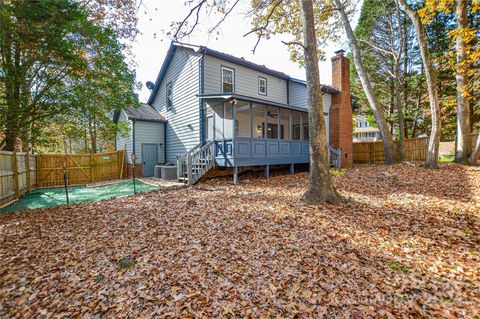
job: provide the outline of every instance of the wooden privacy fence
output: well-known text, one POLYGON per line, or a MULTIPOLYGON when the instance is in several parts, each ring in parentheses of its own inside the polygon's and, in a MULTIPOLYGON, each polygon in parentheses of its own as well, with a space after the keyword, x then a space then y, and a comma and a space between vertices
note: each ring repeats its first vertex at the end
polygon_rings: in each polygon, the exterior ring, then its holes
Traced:
POLYGON ((122 178, 125 164, 125 150, 112 152, 95 154, 41 154, 43 155, 0 151, 0 207, 1 207, 19 198, 22 194, 36 188, 64 186, 63 163, 65 161, 68 174, 68 185, 82 185, 93 182, 122 178))
POLYGON ((37 155, 22 153, 0 151, 0 207, 1 207, 13 201, 26 192, 30 191, 36 187, 36 159, 37 155))
POLYGON ((66 160, 66 168, 68 172, 68 185, 82 185, 97 181, 117 179, 122 177, 122 167, 124 164, 125 151, 118 151, 114 152, 93 154, 71 154, 67 155, 55 154, 38 155, 36 164, 37 166, 37 187, 56 187, 64 185, 63 169, 62 164, 66 160))
MULTIPOLYGON (((375 141, 373 142, 353 142, 353 159, 354 163, 384 163, 384 158, 383 141, 375 141)), ((428 147, 428 137, 421 137, 423 138, 404 139, 404 152, 406 161, 424 161, 426 158, 428 147)), ((398 140, 394 142, 398 144, 398 140)))

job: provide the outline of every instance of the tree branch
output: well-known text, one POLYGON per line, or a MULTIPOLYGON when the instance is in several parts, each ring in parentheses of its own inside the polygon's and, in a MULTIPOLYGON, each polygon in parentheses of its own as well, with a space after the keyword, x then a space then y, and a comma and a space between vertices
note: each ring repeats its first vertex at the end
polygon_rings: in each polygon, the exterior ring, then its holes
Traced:
POLYGON ((256 50, 256 49, 260 41, 263 36, 265 31, 267 31, 268 26, 270 22, 270 19, 278 6, 283 2, 283 0, 279 0, 272 8, 266 18, 264 26, 258 27, 244 34, 244 37, 248 36, 249 34, 257 32, 258 33, 257 40, 252 51, 254 55, 256 50))
POLYGON ((199 20, 199 14, 202 7, 207 1, 208 0, 201 0, 198 4, 191 9, 189 13, 180 24, 177 29, 173 37, 176 40, 178 40, 179 35, 183 27, 187 22, 192 15, 196 12, 196 19, 194 24, 187 33, 185 33, 182 37, 190 35, 198 24, 199 20))
POLYGON ((302 43, 295 41, 290 41, 288 42, 284 41, 280 41, 284 44, 288 46, 293 45, 297 45, 301 47, 305 50, 306 50, 306 48, 302 43))

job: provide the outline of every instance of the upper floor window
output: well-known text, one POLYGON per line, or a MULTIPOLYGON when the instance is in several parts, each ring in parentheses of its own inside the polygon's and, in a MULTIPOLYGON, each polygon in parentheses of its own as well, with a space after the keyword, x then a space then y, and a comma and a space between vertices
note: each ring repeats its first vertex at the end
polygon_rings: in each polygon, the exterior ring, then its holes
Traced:
POLYGON ((263 95, 267 95, 267 79, 262 77, 259 77, 258 82, 258 90, 259 94, 263 95))
POLYGON ((234 70, 229 68, 223 67, 222 68, 222 92, 225 93, 233 93, 234 91, 234 70))
POLYGON ((166 103, 167 109, 171 109, 173 106, 173 84, 172 82, 168 82, 166 86, 166 103))

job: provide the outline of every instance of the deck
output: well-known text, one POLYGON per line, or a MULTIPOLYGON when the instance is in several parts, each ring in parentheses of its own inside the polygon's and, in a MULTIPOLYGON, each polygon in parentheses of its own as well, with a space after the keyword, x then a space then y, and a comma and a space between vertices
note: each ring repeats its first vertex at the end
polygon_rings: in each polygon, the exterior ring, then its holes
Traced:
POLYGON ((216 165, 224 167, 233 167, 267 165, 292 164, 309 163, 309 141, 303 141, 269 139, 239 138, 215 141, 216 145, 215 159, 216 165))

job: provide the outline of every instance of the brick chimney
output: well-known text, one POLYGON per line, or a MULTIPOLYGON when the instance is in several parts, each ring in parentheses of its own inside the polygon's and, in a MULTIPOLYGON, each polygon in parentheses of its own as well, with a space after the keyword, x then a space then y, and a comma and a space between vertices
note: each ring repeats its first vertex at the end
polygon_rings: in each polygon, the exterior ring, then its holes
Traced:
POLYGON ((332 95, 332 102, 330 110, 330 145, 335 148, 340 148, 342 156, 341 161, 341 167, 351 167, 353 164, 353 121, 350 97, 350 76, 349 72, 350 68, 349 63, 350 63, 349 59, 344 56, 344 50, 335 51, 336 55, 331 59, 332 63, 332 85, 341 92, 332 95))

